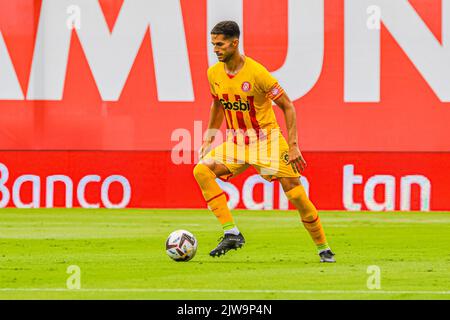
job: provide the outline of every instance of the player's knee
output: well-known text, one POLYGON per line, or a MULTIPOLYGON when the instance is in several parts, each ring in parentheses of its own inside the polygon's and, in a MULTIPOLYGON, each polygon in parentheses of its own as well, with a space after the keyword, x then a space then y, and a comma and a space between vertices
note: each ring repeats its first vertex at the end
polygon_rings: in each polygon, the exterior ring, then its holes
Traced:
POLYGON ((284 191, 284 192, 288 192, 293 189, 299 186, 301 186, 301 184, 298 178, 281 178, 280 180, 279 178, 280 184, 281 184, 284 191))
POLYGON ((203 181, 206 179, 210 178, 214 178, 214 175, 210 168, 209 168, 205 165, 200 163, 196 165, 193 170, 193 174, 195 178, 198 182, 203 181))

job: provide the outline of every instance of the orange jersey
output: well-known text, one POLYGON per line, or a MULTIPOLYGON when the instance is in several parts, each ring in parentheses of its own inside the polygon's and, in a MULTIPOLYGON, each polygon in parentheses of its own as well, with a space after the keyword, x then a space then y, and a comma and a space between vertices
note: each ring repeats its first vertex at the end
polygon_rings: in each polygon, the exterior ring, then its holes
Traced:
POLYGON ((272 101, 280 97, 284 92, 274 77, 269 73, 265 67, 249 57, 245 57, 244 67, 234 76, 228 75, 225 70, 225 63, 219 62, 212 66, 208 70, 208 78, 212 95, 215 99, 219 100, 223 108, 225 114, 227 129, 242 130, 246 131, 250 129, 255 129, 258 135, 259 130, 270 130, 275 128, 279 128, 272 106, 272 101))

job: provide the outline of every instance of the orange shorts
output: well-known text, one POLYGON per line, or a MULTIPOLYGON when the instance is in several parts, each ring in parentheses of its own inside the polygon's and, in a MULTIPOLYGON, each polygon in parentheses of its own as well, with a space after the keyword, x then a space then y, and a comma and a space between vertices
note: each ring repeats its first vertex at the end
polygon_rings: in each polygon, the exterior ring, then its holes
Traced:
POLYGON ((265 137, 247 144, 243 142, 234 142, 230 140, 226 141, 209 152, 199 163, 206 163, 210 161, 214 161, 225 165, 232 174, 219 177, 223 180, 227 180, 239 174, 252 165, 264 179, 271 181, 281 177, 301 177, 294 164, 288 164, 288 155, 289 147, 284 137, 279 129, 273 129, 265 137))

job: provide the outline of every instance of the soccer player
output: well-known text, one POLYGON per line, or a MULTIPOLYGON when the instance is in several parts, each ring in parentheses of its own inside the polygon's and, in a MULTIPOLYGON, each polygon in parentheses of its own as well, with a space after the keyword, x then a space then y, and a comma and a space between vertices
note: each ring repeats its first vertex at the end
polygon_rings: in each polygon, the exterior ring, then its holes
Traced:
POLYGON ((249 57, 240 54, 239 47, 240 28, 234 21, 221 21, 211 30, 211 41, 219 62, 209 68, 207 74, 213 101, 210 112, 208 129, 200 151, 200 161, 195 167, 193 172, 209 208, 216 216, 222 225, 224 233, 218 246, 210 252, 211 257, 221 256, 231 249, 236 249, 244 246, 245 240, 235 223, 227 204, 226 196, 215 180, 217 177, 226 180, 253 166, 263 178, 269 181, 277 179, 281 185, 287 197, 299 212, 302 221, 317 247, 321 262, 335 262, 334 255, 327 242, 316 208, 308 198, 299 180, 300 174, 305 169, 306 163, 298 147, 295 108, 287 95, 274 77, 260 64, 249 57), (282 135, 272 107, 272 100, 283 111, 288 132, 288 143, 282 135), (227 127, 227 138, 224 143, 210 150, 216 134, 225 118, 227 127))

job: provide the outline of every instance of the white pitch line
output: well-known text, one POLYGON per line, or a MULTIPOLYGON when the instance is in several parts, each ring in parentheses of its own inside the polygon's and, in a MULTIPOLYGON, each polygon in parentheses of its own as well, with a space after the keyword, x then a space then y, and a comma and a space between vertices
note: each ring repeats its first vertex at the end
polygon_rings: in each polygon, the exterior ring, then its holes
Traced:
POLYGON ((412 290, 408 291, 376 290, 253 290, 213 289, 185 289, 181 288, 177 289, 151 288, 86 288, 76 289, 54 288, 0 288, 0 292, 28 291, 33 292, 99 292, 139 292, 144 293, 161 292, 174 293, 172 292, 187 293, 267 293, 275 293, 298 294, 407 294, 436 295, 450 295, 450 291, 426 291, 420 290, 416 291, 412 290))

